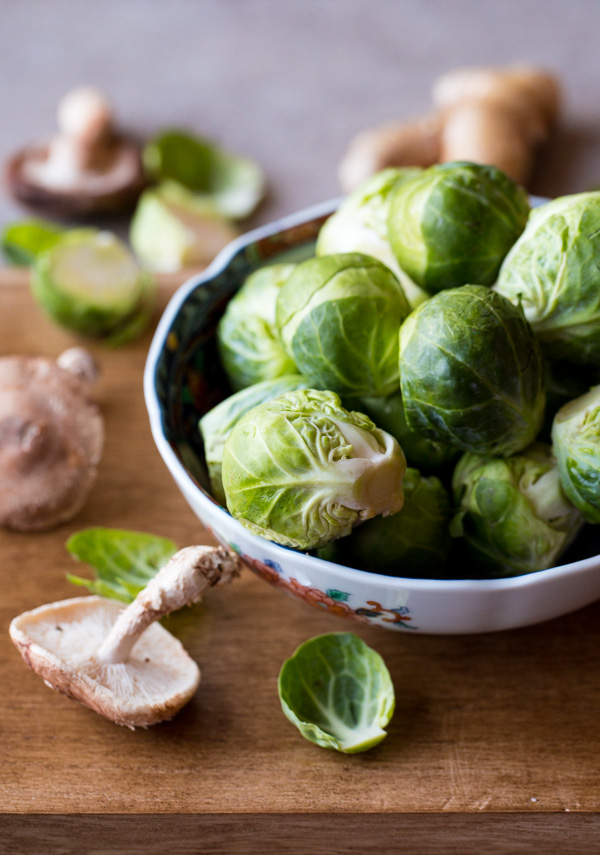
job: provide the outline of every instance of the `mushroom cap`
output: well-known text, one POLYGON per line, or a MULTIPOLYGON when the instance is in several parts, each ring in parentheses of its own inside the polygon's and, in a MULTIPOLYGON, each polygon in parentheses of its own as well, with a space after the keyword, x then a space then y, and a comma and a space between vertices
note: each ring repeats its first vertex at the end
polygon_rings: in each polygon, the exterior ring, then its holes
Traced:
POLYGON ((179 642, 157 622, 150 625, 138 639, 126 663, 108 664, 97 659, 96 654, 122 610, 122 604, 102 597, 86 596, 49 604, 24 613, 12 620, 9 635, 28 665, 52 688, 80 702, 116 723, 130 727, 150 725, 170 718, 191 699, 199 684, 201 671, 179 642))
POLYGON ((6 166, 5 174, 8 190, 19 203, 43 215, 61 218, 80 217, 131 210, 147 183, 143 167, 140 144, 134 138, 116 134, 107 145, 104 154, 104 165, 102 169, 86 170, 80 174, 77 184, 69 188, 49 187, 37 176, 48 156, 49 144, 36 145, 22 149, 10 158, 6 166))
POLYGON ((82 507, 95 480, 103 446, 104 432, 103 420, 98 407, 89 399, 87 382, 49 359, 38 357, 11 356, 0 358, 0 524, 15 530, 28 531, 48 529, 74 516, 82 507))

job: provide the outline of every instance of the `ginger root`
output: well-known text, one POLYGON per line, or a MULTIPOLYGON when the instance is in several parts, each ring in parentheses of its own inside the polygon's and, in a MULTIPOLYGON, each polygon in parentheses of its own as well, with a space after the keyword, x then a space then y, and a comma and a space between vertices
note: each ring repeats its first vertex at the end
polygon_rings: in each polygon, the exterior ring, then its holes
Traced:
POLYGON ((462 160, 495 165, 521 184, 525 182, 531 170, 535 148, 546 140, 558 113, 560 96, 558 82, 554 76, 542 70, 526 66, 515 66, 504 69, 484 68, 467 68, 448 72, 435 82, 432 93, 436 112, 420 119, 390 124, 362 133, 352 141, 339 169, 339 177, 344 190, 350 191, 370 175, 388 166, 429 166, 437 162, 462 160))

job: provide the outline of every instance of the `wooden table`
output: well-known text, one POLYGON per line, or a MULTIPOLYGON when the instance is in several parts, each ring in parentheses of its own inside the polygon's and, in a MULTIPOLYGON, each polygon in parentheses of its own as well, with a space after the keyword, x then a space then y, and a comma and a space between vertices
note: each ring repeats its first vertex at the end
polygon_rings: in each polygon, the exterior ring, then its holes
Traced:
MULTIPOLYGON (((204 604, 169 618, 169 626, 202 666, 202 684, 195 699, 171 722, 131 733, 47 689, 27 668, 7 637, 9 620, 25 609, 82 592, 66 582, 65 571, 75 569, 63 546, 70 533, 89 525, 119 526, 167 535, 182 545, 210 540, 174 485, 153 444, 142 397, 142 372, 150 335, 116 352, 92 346, 104 369, 97 396, 106 419, 107 439, 98 482, 85 509, 75 520, 49 533, 30 535, 0 532, 0 675, 0 852, 15 855, 73 853, 151 855, 168 853, 340 853, 411 851, 419 855, 476 853, 589 855, 600 850, 600 603, 539 627, 475 637, 426 637, 355 626, 289 598, 247 572, 231 588, 212 591, 204 604), (365 755, 343 756, 304 741, 280 711, 276 685, 279 666, 300 642, 317 633, 352 628, 385 657, 395 683, 398 707, 385 742, 365 755)), ((32 302, 22 273, 5 271, 0 282, 0 352, 56 354, 76 340, 46 320, 32 302)), ((163 305, 174 282, 165 281, 160 292, 163 305)))

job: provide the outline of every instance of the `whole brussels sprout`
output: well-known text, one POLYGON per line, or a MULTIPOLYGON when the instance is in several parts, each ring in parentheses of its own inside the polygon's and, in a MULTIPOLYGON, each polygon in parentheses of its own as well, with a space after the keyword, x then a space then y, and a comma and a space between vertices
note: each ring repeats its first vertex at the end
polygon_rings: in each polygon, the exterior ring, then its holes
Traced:
POLYGON ((153 277, 141 269, 128 247, 111 232, 87 228, 68 231, 36 257, 32 271, 31 286, 34 297, 44 310, 59 324, 81 334, 104 338, 108 343, 116 345, 136 337, 143 329, 149 320, 153 309, 156 291, 153 277))
POLYGON ((398 389, 399 383, 397 358, 398 348, 398 329, 410 310, 402 288, 395 276, 386 266, 372 257, 356 253, 316 257, 299 264, 281 288, 277 301, 277 322, 284 346, 297 365, 299 372, 307 376, 315 388, 331 390, 343 395, 362 395, 377 396, 390 394, 398 389))
POLYGON ((294 264, 279 264, 259 269, 249 276, 235 296, 230 300, 217 328, 217 342, 221 361, 233 388, 238 390, 262 381, 289 374, 298 373, 293 360, 288 355, 281 342, 275 321, 276 300, 281 288, 294 269, 294 264))
POLYGON ((429 473, 438 470, 446 464, 456 459, 462 453, 456 447, 428 439, 420 434, 413 432, 407 424, 401 392, 399 391, 385 398, 371 398, 363 397, 352 400, 352 408, 364 413, 372 419, 377 426, 394 436, 402 447, 408 465, 429 473))
POLYGON ((452 514, 449 496, 437 477, 424 478, 416 469, 408 468, 403 479, 404 505, 399 512, 391 516, 374 518, 360 525, 349 535, 331 543, 319 551, 319 557, 344 565, 376 573, 414 578, 439 578, 443 573, 451 543, 449 528, 452 514))
POLYGON ((567 496, 589 523, 600 523, 600 386, 596 386, 583 396, 569 403, 558 412, 554 420, 552 431, 553 451, 558 462, 561 484, 567 496))
POLYGON ((504 459, 493 458, 472 454, 465 454, 457 464, 453 480, 454 499, 459 509, 464 537, 473 555, 483 566, 490 576, 510 576, 536 572, 552 566, 578 533, 582 523, 581 516, 565 497, 560 484, 558 469, 548 447, 540 443, 536 443, 520 454, 504 459))
POLYGON ((392 193, 388 223, 390 243, 400 266, 420 287, 433 294, 444 289, 457 287, 470 282, 490 286, 495 282, 502 261, 525 227, 530 208, 526 191, 495 167, 463 162, 451 162, 433 166, 408 181, 397 186, 392 193))
POLYGON ((200 419, 199 428, 203 438, 205 455, 213 495, 221 504, 225 504, 225 496, 222 483, 221 469, 224 445, 234 426, 245 414, 258 405, 274 399, 286 392, 310 388, 308 381, 299 374, 280 377, 255 384, 230 396, 212 409, 200 419))
POLYGON ((495 288, 515 304, 520 304, 549 357, 584 364, 600 365, 600 269, 597 262, 600 257, 600 192, 590 192, 555 199, 532 212, 527 228, 505 259, 495 288))
POLYGON ((376 427, 367 416, 343 409, 337 395, 328 391, 303 390, 287 393, 250 411, 235 426, 225 444, 222 463, 223 484, 229 512, 252 532, 279 543, 304 550, 322 547, 332 540, 348 534, 355 525, 378 514, 396 513, 403 505, 402 481, 405 469, 404 454, 395 439, 376 427))
POLYGON ((388 221, 391 193, 393 189, 421 172, 419 167, 407 167, 403 168, 389 168, 375 174, 365 181, 344 200, 336 212, 328 218, 319 233, 316 248, 316 256, 353 252, 362 253, 376 258, 390 268, 400 281, 411 307, 415 307, 428 298, 428 294, 418 287, 400 267, 391 248, 388 236, 388 221))
POLYGON ((524 449, 537 436, 543 420, 545 400, 542 361, 535 336, 520 310, 500 295, 482 286, 467 286, 441 292, 415 310, 400 328, 400 368, 402 395, 408 427, 426 437, 467 451, 495 455, 508 455, 524 449))

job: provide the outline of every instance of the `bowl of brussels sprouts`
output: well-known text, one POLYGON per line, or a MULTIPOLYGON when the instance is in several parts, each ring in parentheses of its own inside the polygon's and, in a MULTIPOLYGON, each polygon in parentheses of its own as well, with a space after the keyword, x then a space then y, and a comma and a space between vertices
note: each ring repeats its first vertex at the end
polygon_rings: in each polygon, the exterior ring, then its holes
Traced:
POLYGON ((600 193, 580 194, 540 205, 496 168, 455 162, 427 169, 385 169, 344 200, 325 203, 251 232, 228 245, 205 272, 186 282, 170 300, 149 351, 144 383, 153 436, 164 461, 192 509, 219 541, 236 551, 259 577, 319 608, 366 623, 408 632, 475 633, 525 626, 565 614, 600 598, 600 442, 600 205, 600 193))

